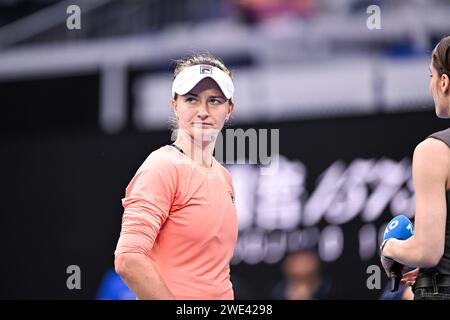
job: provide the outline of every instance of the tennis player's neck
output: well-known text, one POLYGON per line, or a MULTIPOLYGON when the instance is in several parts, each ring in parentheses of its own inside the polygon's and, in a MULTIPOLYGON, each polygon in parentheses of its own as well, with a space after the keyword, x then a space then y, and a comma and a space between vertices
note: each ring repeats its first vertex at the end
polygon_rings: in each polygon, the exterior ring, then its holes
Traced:
POLYGON ((178 137, 175 142, 175 146, 176 144, 181 149, 183 153, 189 157, 195 162, 200 165, 208 168, 212 166, 213 159, 213 155, 215 143, 212 142, 200 144, 192 140, 194 139, 187 139, 182 137, 178 137))

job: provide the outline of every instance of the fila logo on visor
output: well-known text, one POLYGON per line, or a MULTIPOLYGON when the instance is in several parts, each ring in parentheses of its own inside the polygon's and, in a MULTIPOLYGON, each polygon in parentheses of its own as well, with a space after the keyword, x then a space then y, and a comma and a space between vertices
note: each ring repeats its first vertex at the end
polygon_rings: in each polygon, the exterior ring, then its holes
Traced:
POLYGON ((200 74, 212 74, 212 66, 206 65, 201 65, 200 68, 200 74))

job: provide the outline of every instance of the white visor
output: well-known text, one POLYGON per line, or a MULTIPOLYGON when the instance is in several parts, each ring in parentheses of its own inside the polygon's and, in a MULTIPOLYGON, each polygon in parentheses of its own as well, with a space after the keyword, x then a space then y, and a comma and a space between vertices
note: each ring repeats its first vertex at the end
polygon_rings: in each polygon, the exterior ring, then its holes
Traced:
POLYGON ((172 97, 175 98, 175 94, 184 95, 186 94, 193 88, 203 79, 208 77, 214 80, 218 85, 224 95, 228 99, 232 99, 234 92, 234 86, 232 81, 230 77, 224 72, 218 68, 213 66, 207 65, 194 65, 183 70, 177 75, 173 83, 172 88, 172 97))

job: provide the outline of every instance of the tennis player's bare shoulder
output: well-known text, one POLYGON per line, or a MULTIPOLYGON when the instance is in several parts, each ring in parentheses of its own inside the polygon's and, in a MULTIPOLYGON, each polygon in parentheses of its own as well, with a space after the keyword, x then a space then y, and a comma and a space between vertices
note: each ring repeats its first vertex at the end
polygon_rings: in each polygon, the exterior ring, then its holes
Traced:
POLYGON ((414 156, 422 157, 426 156, 427 157, 434 158, 440 156, 447 157, 450 162, 450 149, 448 145, 444 142, 438 139, 430 137, 426 139, 417 145, 414 151, 414 156))
POLYGON ((418 178, 422 176, 425 177, 435 177, 435 180, 440 179, 447 182, 447 187, 449 187, 450 177, 450 149, 447 144, 440 140, 435 138, 427 138, 415 147, 413 159, 413 174, 418 178))

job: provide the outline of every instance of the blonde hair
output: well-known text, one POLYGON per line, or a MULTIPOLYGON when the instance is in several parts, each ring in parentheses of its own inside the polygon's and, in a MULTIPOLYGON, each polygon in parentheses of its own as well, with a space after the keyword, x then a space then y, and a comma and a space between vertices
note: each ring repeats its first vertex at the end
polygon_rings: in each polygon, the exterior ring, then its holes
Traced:
POLYGON ((202 64, 213 66, 218 68, 229 75, 232 79, 232 74, 230 70, 226 67, 222 60, 209 53, 195 53, 189 56, 175 61, 176 64, 173 76, 173 80, 183 69, 196 65, 204 65, 202 64))

